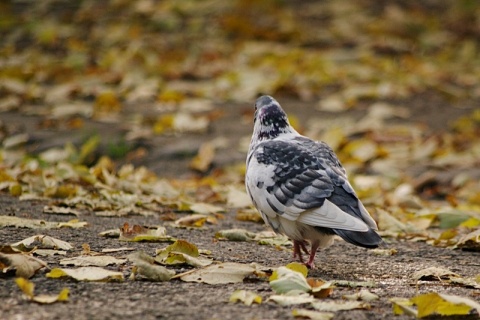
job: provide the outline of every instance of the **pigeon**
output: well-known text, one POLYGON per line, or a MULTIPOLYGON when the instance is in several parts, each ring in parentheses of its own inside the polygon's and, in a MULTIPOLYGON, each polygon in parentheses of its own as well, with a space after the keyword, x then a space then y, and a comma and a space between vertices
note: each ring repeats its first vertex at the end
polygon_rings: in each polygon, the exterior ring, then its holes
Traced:
POLYGON ((293 257, 298 259, 303 263, 302 251, 309 256, 306 266, 313 269, 317 249, 332 245, 335 234, 354 245, 367 248, 376 248, 383 242, 377 231, 377 225, 357 196, 347 178, 346 172, 334 152, 325 142, 315 141, 298 133, 290 124, 286 114, 279 104, 273 97, 265 95, 257 99, 255 104, 254 127, 246 162, 245 184, 248 195, 266 223, 277 233, 284 234, 293 241, 293 257), (306 247, 310 243, 310 253, 306 247))

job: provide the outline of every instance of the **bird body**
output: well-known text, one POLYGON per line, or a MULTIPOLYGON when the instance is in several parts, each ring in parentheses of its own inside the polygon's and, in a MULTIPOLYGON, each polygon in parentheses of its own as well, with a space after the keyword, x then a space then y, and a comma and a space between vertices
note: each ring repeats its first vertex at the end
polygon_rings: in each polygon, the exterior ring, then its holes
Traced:
POLYGON ((287 236, 294 241, 294 254, 303 262, 301 250, 308 254, 306 243, 311 244, 310 257, 306 264, 313 268, 315 255, 318 248, 323 248, 333 243, 333 235, 338 235, 349 243, 368 248, 375 248, 382 242, 381 238, 375 231, 378 227, 358 198, 349 182, 345 171, 332 149, 325 143, 312 140, 299 134, 289 123, 287 116, 277 101, 269 96, 263 96, 256 100, 255 108, 254 129, 247 158, 247 167, 245 181, 247 192, 265 222, 276 232, 287 236))

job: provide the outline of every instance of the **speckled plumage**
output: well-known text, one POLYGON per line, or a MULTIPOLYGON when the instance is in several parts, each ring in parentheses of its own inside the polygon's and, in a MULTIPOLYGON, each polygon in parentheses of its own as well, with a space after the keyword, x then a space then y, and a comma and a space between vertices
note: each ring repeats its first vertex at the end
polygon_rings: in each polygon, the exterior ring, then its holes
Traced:
POLYGON ((264 220, 276 232, 286 235, 294 241, 294 254, 303 262, 301 250, 308 253, 306 246, 308 241, 311 245, 310 257, 306 264, 313 268, 315 255, 318 248, 326 247, 333 242, 333 235, 338 235, 348 242, 365 248, 376 248, 382 241, 376 231, 378 227, 356 195, 347 178, 346 173, 332 149, 326 143, 314 141, 301 135, 289 125, 287 116, 277 101, 269 96, 263 96, 256 100, 255 109, 254 129, 247 158, 246 185, 247 192, 264 220))

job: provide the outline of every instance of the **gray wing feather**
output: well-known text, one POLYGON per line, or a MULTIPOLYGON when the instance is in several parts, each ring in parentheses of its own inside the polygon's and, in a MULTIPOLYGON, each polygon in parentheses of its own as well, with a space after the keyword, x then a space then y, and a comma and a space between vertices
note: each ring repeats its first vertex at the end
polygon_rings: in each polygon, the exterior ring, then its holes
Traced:
POLYGON ((265 166, 274 165, 274 170, 271 178, 272 184, 266 186, 267 202, 275 212, 293 220, 299 219, 306 222, 312 223, 318 218, 319 222, 329 224, 329 218, 332 222, 330 227, 336 226, 342 228, 342 223, 347 220, 356 225, 349 230, 368 230, 365 223, 372 228, 376 228, 376 224, 361 204, 347 179, 345 171, 334 153, 326 144, 314 141, 304 137, 298 137, 289 141, 273 140, 260 143, 255 154, 256 160, 265 166), (352 220, 343 214, 356 218, 352 220), (329 205, 324 205, 327 199, 329 205))

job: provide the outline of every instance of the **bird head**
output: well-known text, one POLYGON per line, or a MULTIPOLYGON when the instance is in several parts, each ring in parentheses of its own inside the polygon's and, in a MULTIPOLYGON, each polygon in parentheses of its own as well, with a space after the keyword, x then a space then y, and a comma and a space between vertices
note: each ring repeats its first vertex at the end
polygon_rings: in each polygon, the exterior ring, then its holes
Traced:
POLYGON ((277 101, 270 96, 264 95, 257 99, 255 105, 254 130, 252 138, 252 142, 257 142, 275 138, 283 134, 296 132, 290 125, 286 114, 277 101))

